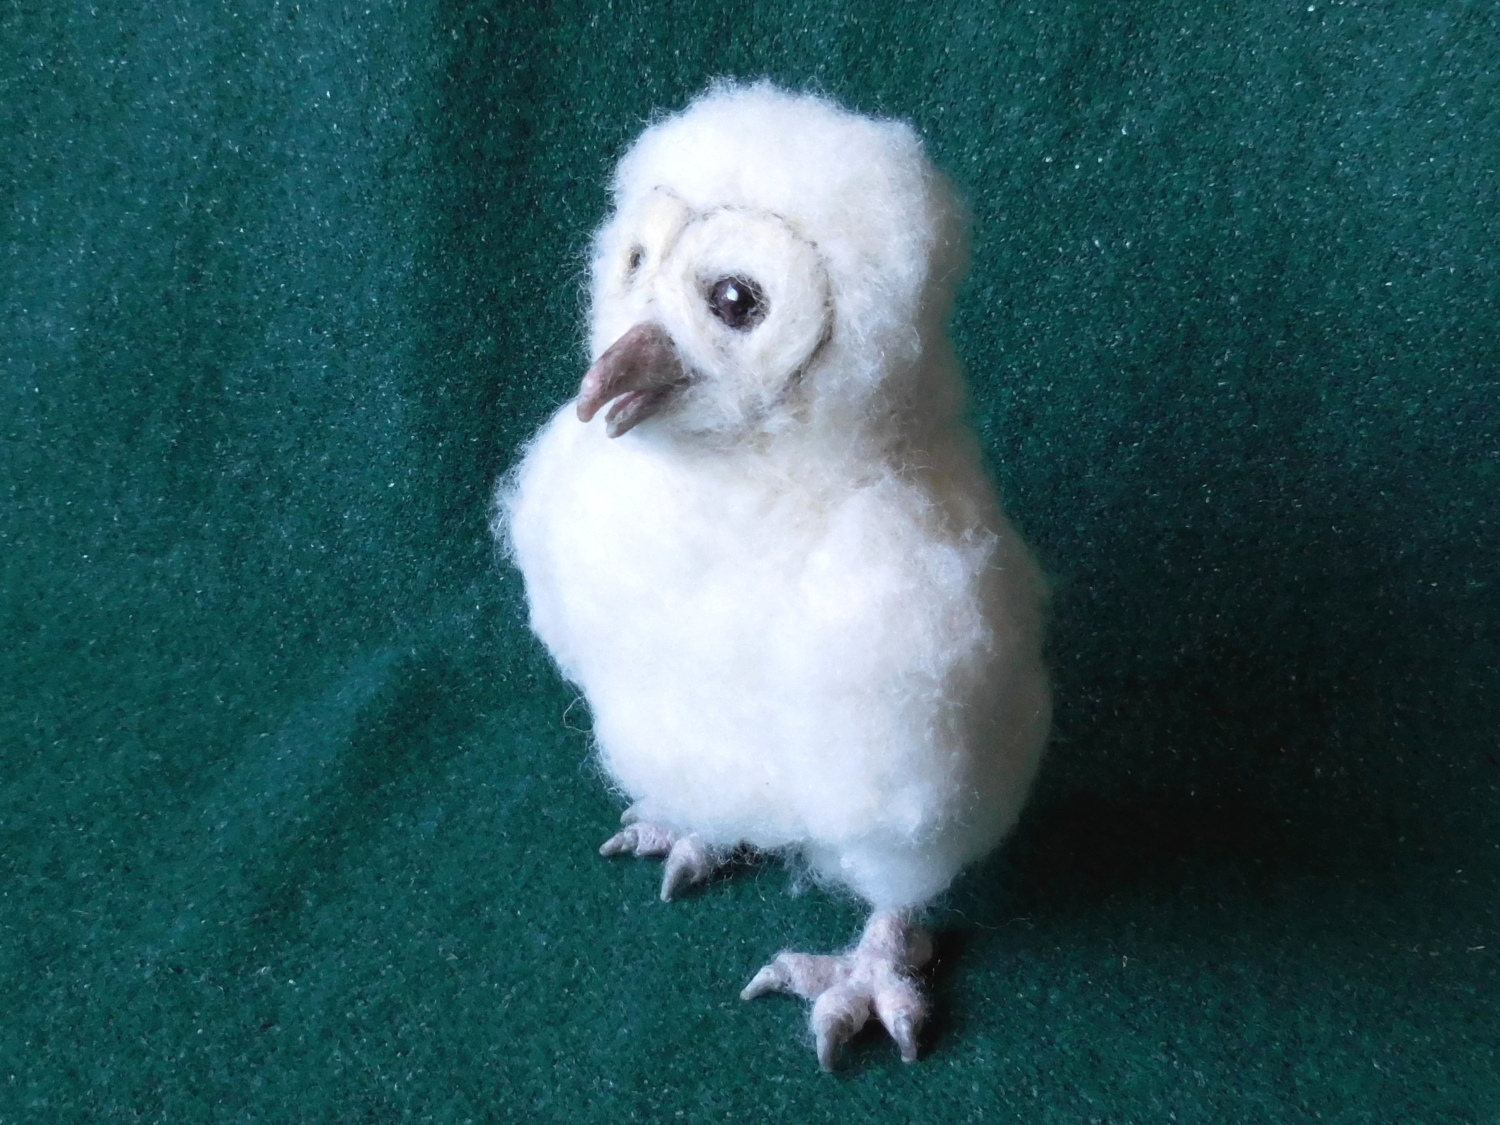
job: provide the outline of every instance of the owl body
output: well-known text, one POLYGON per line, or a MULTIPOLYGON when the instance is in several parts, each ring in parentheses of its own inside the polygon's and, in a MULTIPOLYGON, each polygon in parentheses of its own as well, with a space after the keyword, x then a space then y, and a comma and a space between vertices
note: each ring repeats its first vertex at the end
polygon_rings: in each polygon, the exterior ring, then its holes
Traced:
POLYGON ((625 159, 615 182, 617 213, 595 239, 591 369, 578 399, 547 422, 501 490, 499 529, 525 579, 533 628, 587 700, 601 764, 643 818, 678 835, 799 852, 822 879, 852 888, 879 909, 918 906, 945 888, 962 865, 993 847, 1013 825, 1040 760, 1050 711, 1041 653, 1043 582, 1030 552, 1004 518, 961 413, 962 382, 943 328, 962 258, 954 205, 908 127, 854 116, 820 100, 760 86, 719 90, 648 132, 625 159), (605 399, 616 402, 609 420, 590 414, 605 399))
POLYGON ((655 441, 616 442, 562 411, 542 430, 518 475, 510 525, 515 556, 526 576, 535 630, 588 701, 602 765, 645 818, 711 842, 797 850, 828 880, 848 885, 878 907, 920 903, 943 889, 962 864, 990 849, 1011 826, 1035 770, 1046 728, 1046 683, 1038 655, 1040 577, 1022 543, 997 514, 981 473, 935 476, 840 461, 782 463, 776 452, 695 450, 655 441))

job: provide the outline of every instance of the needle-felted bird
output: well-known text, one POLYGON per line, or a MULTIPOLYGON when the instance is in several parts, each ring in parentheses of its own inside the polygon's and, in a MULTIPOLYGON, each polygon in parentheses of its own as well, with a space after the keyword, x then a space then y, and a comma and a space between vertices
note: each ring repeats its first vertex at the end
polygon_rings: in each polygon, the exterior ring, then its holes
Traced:
POLYGON ((911 1061, 927 1006, 917 974, 932 951, 913 914, 946 888, 963 865, 995 847, 1014 824, 1039 762, 1049 726, 1049 691, 1040 652, 1044 585, 1031 553, 1003 516, 963 413, 963 381, 945 327, 964 261, 960 207, 909 125, 854 115, 821 98, 759 84, 715 86, 681 113, 650 126, 621 160, 613 182, 615 210, 594 239, 590 320, 592 360, 576 398, 546 423, 499 490, 497 528, 525 578, 532 627, 589 703, 600 763, 632 804, 602 853, 665 857, 663 900, 706 878, 739 846, 800 855, 818 880, 854 890, 874 909, 858 945, 838 956, 782 952, 744 988, 745 999, 780 989, 813 1000, 811 1019, 822 1065, 875 1013, 911 1061))

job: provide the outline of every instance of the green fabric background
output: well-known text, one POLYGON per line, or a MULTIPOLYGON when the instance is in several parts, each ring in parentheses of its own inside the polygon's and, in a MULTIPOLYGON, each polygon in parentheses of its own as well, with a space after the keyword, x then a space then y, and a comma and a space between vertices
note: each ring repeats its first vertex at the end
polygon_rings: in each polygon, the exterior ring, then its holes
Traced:
POLYGON ((307 1121, 1500 1122, 1500 406, 1500 16, 1492 2, 1073 2, 510 4, 494 0, 16 3, 0 9, 0 1122, 307 1121), (657 866, 597 857, 618 809, 588 762, 587 715, 525 630, 519 578, 496 560, 485 526, 492 482, 580 376, 583 256, 613 162, 653 112, 679 107, 716 75, 765 75, 916 123, 974 207, 974 268, 955 317, 979 426, 1015 517, 1055 577, 1056 740, 1036 797, 1013 844, 965 878, 938 911, 937 1016, 921 1064, 904 1068, 883 1036, 862 1037, 840 1076, 818 1074, 798 1003, 736 1000, 744 980, 778 947, 834 948, 858 932, 859 905, 796 889, 779 866, 751 868, 671 907, 654 902, 657 866))

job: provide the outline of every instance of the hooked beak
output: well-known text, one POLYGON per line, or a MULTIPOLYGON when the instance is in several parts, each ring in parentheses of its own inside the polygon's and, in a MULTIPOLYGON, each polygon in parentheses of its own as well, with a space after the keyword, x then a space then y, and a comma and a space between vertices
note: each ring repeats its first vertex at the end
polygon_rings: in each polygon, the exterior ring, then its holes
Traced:
POLYGON ((588 423, 606 403, 615 400, 606 417, 606 433, 614 439, 661 410, 674 391, 687 383, 687 376, 674 343, 662 327, 652 322, 645 322, 632 327, 604 352, 585 374, 577 398, 576 409, 579 420, 588 423))

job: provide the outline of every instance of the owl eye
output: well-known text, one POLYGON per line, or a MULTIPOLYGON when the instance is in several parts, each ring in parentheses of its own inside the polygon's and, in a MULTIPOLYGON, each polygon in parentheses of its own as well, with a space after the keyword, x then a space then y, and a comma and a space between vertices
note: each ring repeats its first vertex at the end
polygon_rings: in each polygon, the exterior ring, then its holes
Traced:
POLYGON ((627 257, 626 270, 627 277, 633 276, 640 266, 644 258, 644 249, 639 245, 633 245, 630 249, 627 257))
POLYGON ((714 282, 706 296, 710 311, 729 328, 738 331, 748 331, 765 319, 768 309, 763 292, 756 283, 748 279, 730 276, 721 278, 714 282))

